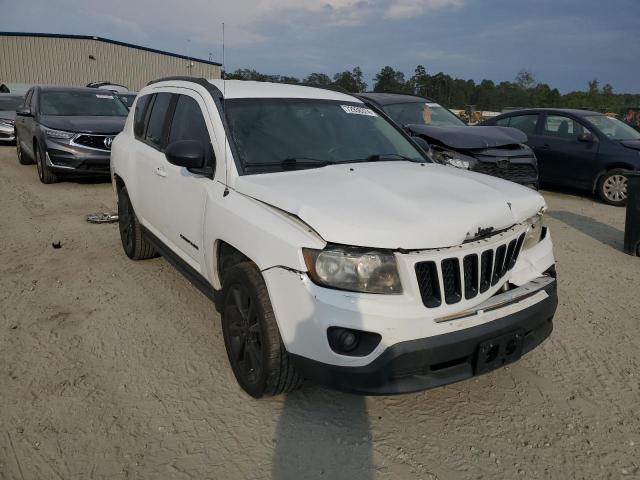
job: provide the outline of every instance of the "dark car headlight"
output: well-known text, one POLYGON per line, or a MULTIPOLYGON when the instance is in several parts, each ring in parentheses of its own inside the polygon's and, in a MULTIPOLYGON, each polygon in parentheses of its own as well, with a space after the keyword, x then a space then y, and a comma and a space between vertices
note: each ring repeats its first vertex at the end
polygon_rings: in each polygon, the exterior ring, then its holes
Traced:
POLYGON ((0 126, 12 128, 16 125, 15 124, 14 120, 8 119, 0 118, 0 126))
POLYGON ((340 246, 329 246, 323 250, 303 249, 303 254, 309 276, 314 283, 331 288, 365 293, 388 294, 402 294, 402 289, 395 257, 392 252, 379 250, 340 246))
POLYGON ((76 134, 77 133, 48 128, 43 126, 43 130, 47 137, 57 139, 69 139, 73 138, 76 134))
POLYGON ((432 147, 432 155, 435 161, 439 163, 444 164, 463 169, 472 169, 478 161, 475 158, 468 156, 456 151, 439 147, 432 147))

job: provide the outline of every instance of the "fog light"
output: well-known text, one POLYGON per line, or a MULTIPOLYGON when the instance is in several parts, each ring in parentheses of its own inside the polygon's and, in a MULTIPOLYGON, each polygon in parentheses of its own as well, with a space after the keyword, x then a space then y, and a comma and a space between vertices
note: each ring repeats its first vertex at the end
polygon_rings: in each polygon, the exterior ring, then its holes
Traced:
POLYGON ((330 327, 327 332, 329 344, 332 350, 338 354, 350 356, 365 356, 372 352, 379 343, 381 339, 380 334, 338 327, 330 327))

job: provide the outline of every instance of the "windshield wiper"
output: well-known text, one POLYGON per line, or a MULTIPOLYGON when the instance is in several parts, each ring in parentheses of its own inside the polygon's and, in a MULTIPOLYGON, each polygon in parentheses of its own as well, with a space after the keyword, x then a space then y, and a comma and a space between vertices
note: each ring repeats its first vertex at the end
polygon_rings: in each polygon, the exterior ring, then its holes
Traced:
POLYGON ((325 160, 312 158, 300 157, 294 157, 275 162, 250 162, 244 163, 244 167, 254 168, 269 167, 278 167, 284 170, 294 170, 298 168, 308 168, 321 167, 329 165, 334 162, 332 162, 325 160))
POLYGON ((367 162, 390 161, 395 160, 416 162, 420 162, 422 160, 413 159, 409 157, 400 154, 392 153, 386 154, 377 154, 371 155, 365 158, 354 159, 337 161, 332 163, 362 163, 367 162))

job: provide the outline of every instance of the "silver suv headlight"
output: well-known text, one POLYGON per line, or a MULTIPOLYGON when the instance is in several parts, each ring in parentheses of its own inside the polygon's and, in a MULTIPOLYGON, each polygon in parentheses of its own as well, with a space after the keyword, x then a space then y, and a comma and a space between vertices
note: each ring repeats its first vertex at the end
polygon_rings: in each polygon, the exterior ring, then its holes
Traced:
POLYGON ((51 138, 62 139, 71 139, 75 134, 74 132, 70 132, 59 130, 51 129, 43 126, 43 130, 46 135, 51 138))
POLYGON ((402 289, 394 253, 384 251, 354 247, 336 246, 329 246, 323 250, 303 249, 303 253, 309 276, 314 283, 326 287, 357 292, 383 294, 402 294, 402 289))
POLYGON ((543 217, 543 213, 540 213, 532 217, 527 220, 528 226, 523 246, 523 249, 527 249, 531 248, 539 243, 542 239, 544 228, 543 217))
POLYGON ((0 118, 0 125, 6 127, 14 127, 15 123, 14 120, 8 119, 0 118))
POLYGON ((436 162, 453 166, 457 168, 466 169, 471 169, 478 162, 475 158, 468 156, 456 151, 447 149, 440 147, 432 147, 432 156, 436 162))

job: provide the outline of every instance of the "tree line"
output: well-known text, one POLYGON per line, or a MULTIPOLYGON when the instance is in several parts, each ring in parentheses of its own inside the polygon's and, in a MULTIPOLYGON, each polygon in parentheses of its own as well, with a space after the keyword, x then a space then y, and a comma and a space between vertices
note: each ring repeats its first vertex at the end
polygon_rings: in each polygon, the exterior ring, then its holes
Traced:
MULTIPOLYGON (((616 94, 610 84, 600 85, 597 79, 588 81, 586 90, 561 94, 558 89, 537 81, 535 75, 529 70, 521 70, 513 81, 504 81, 497 83, 491 80, 483 80, 477 84, 474 80, 454 78, 442 72, 430 75, 423 65, 418 65, 408 79, 404 73, 389 66, 385 66, 375 75, 372 91, 377 92, 408 93, 427 97, 450 108, 466 108, 473 105, 478 110, 500 111, 505 108, 547 107, 566 108, 581 108, 618 113, 629 107, 640 107, 640 94, 616 94)), ((366 92, 369 88, 359 67, 349 70, 337 73, 331 77, 324 73, 313 73, 302 79, 290 76, 272 75, 263 74, 252 69, 239 69, 233 72, 223 74, 225 78, 297 84, 339 89, 354 93, 366 92)))

